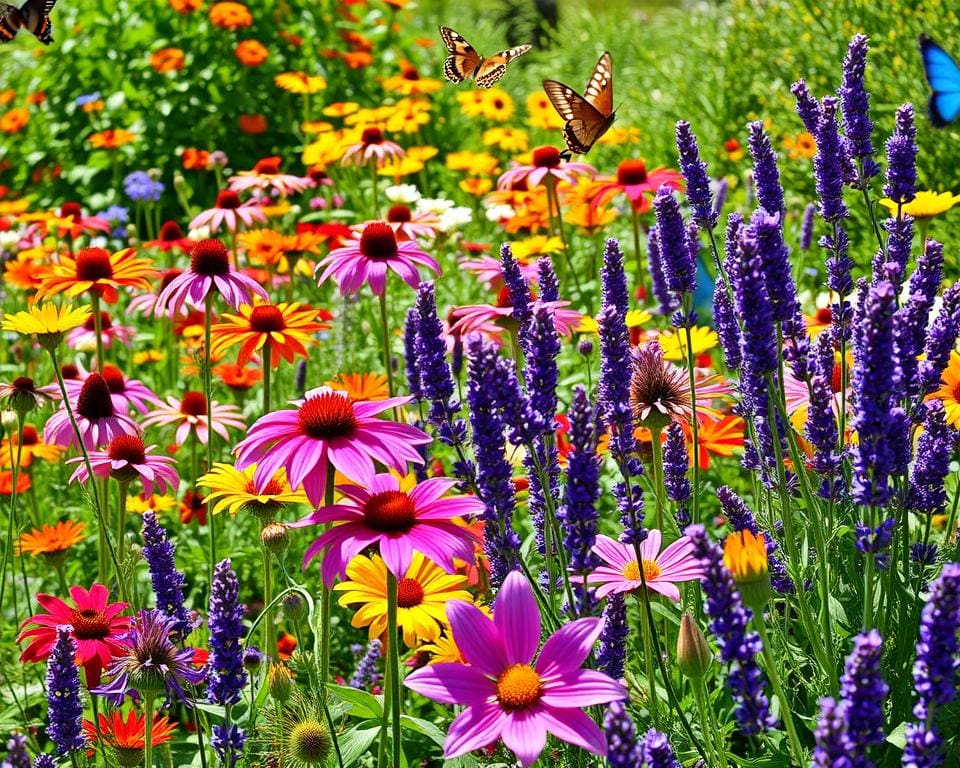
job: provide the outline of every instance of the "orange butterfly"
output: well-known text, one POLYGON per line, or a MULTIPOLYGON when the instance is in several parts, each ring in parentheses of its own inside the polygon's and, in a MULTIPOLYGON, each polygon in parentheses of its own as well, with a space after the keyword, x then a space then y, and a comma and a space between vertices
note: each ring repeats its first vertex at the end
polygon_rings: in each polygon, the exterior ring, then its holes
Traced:
POLYGON ((28 0, 19 9, 7 3, 0 2, 0 42, 8 42, 15 37, 20 28, 24 28, 33 34, 44 44, 49 45, 52 41, 52 26, 49 15, 55 4, 56 0, 28 0))
POLYGON ((606 51, 598 60, 583 97, 567 85, 554 80, 543 80, 544 90, 557 111, 566 123, 563 129, 564 139, 570 151, 577 154, 587 154, 594 144, 612 125, 616 116, 613 110, 613 73, 611 56, 606 51))
POLYGON ((523 45, 505 50, 486 58, 480 55, 459 33, 448 27, 440 26, 440 34, 450 55, 445 60, 443 69, 445 77, 452 82, 457 83, 472 77, 478 87, 488 88, 502 78, 506 71, 507 63, 531 50, 531 45, 523 45))

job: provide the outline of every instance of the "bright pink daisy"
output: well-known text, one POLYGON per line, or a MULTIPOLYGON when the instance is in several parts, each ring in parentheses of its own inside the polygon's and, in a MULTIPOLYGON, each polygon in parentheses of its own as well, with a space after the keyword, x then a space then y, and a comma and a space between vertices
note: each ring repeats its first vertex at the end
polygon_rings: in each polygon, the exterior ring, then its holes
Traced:
POLYGON ((661 168, 648 171, 643 160, 628 160, 620 162, 615 177, 598 177, 595 181, 598 185, 591 201, 592 207, 597 207, 605 203, 618 193, 626 195, 635 211, 640 214, 649 211, 651 206, 650 200, 662 184, 679 191, 684 189, 683 176, 677 171, 661 168))
POLYGON ((332 276, 338 285, 341 295, 357 293, 364 284, 368 282, 373 293, 378 296, 383 295, 386 287, 387 270, 391 269, 415 290, 420 284, 418 266, 424 266, 438 275, 441 271, 437 261, 422 251, 415 240, 398 241, 393 229, 387 222, 375 221, 366 224, 361 234, 343 247, 333 250, 318 263, 316 272, 324 268, 317 281, 319 285, 332 276))
POLYGON ((579 175, 596 176, 596 169, 587 163, 573 162, 562 162, 561 152, 552 146, 543 146, 532 150, 532 164, 527 166, 514 163, 512 168, 504 172, 498 179, 498 189, 503 190, 513 189, 522 182, 526 182, 527 187, 531 189, 541 184, 545 184, 548 178, 552 178, 554 183, 561 182, 576 185, 579 175))
POLYGON ((345 498, 345 502, 321 508, 290 526, 301 527, 318 524, 339 523, 316 539, 307 550, 304 557, 304 567, 322 550, 327 550, 322 566, 323 581, 330 587, 336 576, 343 575, 349 562, 361 551, 376 543, 387 567, 400 580, 406 575, 415 551, 424 555, 452 574, 455 569, 453 557, 469 562, 474 560, 475 537, 466 527, 455 524, 453 518, 479 514, 483 509, 483 503, 474 496, 443 497, 457 482, 446 478, 433 478, 420 482, 408 493, 402 490, 399 479, 388 473, 375 475, 366 485, 343 485, 336 488, 345 498))
MULTIPOLYGON (((142 429, 124 413, 115 408, 109 387, 103 376, 95 372, 88 375, 79 389, 75 398, 71 397, 71 404, 84 448, 91 450, 107 444, 114 438, 123 434, 139 436, 142 429)), ((66 408, 62 407, 47 420, 44 429, 44 441, 66 447, 77 445, 77 437, 66 408)))
POLYGON ((20 657, 20 662, 37 662, 47 659, 56 640, 57 626, 71 627, 71 635, 77 645, 76 662, 84 667, 87 686, 91 688, 99 684, 102 671, 114 657, 127 652, 123 637, 130 627, 130 617, 119 616, 128 606, 124 603, 108 603, 109 593, 104 585, 95 582, 88 591, 78 585, 69 588, 74 607, 51 595, 38 593, 35 598, 46 612, 29 617, 20 626, 20 630, 29 625, 35 625, 18 636, 17 642, 30 641, 20 657))
MULTIPOLYGON (((131 299, 127 307, 127 312, 149 315, 155 312, 159 296, 168 285, 176 278, 183 274, 183 270, 178 268, 173 268, 162 271, 160 283, 153 292, 141 293, 131 299)), ((179 315, 186 317, 190 310, 199 309, 188 300, 179 308, 179 315)), ((193 241, 188 241, 190 244, 186 252, 191 251, 194 245, 193 241)))
MULTIPOLYGON (((694 554, 692 540, 685 536, 672 543, 661 552, 662 535, 659 529, 649 529, 647 538, 640 545, 642 562, 639 566, 633 544, 624 544, 604 535, 598 535, 593 551, 605 562, 586 577, 588 585, 598 585, 595 596, 599 599, 615 593, 629 593, 641 588, 640 568, 642 567, 648 590, 661 594, 675 601, 680 601, 680 592, 674 584, 701 578, 702 568, 694 554)), ((571 577, 578 580, 583 577, 571 577)))
POLYGON ((214 207, 201 212, 190 223, 190 229, 197 229, 201 227, 208 227, 211 233, 216 233, 223 224, 231 232, 237 231, 240 223, 249 228, 256 222, 266 222, 266 216, 259 205, 253 202, 242 203, 236 191, 230 189, 219 192, 214 207))
POLYGON ((311 177, 301 177, 291 174, 282 173, 280 169, 281 158, 277 156, 271 156, 258 161, 252 170, 239 172, 228 180, 230 189, 238 193, 251 190, 267 193, 272 193, 285 197, 301 193, 318 185, 311 177))
POLYGON ((405 153, 403 149, 396 143, 385 139, 381 129, 374 127, 364 129, 359 143, 349 146, 341 159, 341 164, 366 165, 372 158, 378 167, 382 166, 389 160, 403 157, 405 153))
POLYGON ((406 204, 398 203, 390 207, 386 216, 386 222, 393 228, 398 240, 415 240, 419 237, 430 238, 435 236, 441 224, 440 216, 435 211, 413 211, 406 204))
POLYGON ((424 463, 416 447, 430 442, 430 437, 418 428, 377 418, 377 414, 410 401, 411 397, 397 397, 368 402, 364 401, 353 402, 345 393, 325 386, 307 392, 303 399, 295 402, 296 409, 284 409, 267 414, 257 420, 236 448, 237 468, 241 470, 256 462, 255 483, 266 483, 283 466, 292 488, 302 486, 311 504, 318 506, 323 502, 329 465, 353 481, 369 486, 376 473, 374 461, 403 472, 408 462, 424 463))
MULTIPOLYGON (((454 308, 450 314, 454 321, 450 331, 464 336, 475 331, 483 332, 492 322, 504 329, 515 323, 508 289, 504 288, 498 293, 498 302, 496 306, 488 304, 468 305, 454 308)), ((570 337, 583 320, 584 314, 569 308, 571 301, 553 301, 551 302, 537 302, 536 306, 549 307, 553 312, 554 327, 559 334, 570 337)))
POLYGON ((158 317, 168 310, 172 318, 176 316, 187 301, 198 307, 202 305, 210 290, 217 290, 234 310, 244 303, 251 303, 252 295, 256 294, 269 301, 268 294, 256 281, 244 274, 234 270, 231 264, 227 247, 219 239, 200 240, 192 249, 190 268, 172 279, 166 287, 162 289, 156 300, 154 312, 158 317))
MULTIPOLYGON (((463 260, 459 262, 461 268, 473 273, 480 282, 493 284, 495 286, 502 286, 504 280, 501 259, 490 256, 480 256, 479 258, 463 260)), ((539 269, 536 261, 518 258, 516 260, 522 274, 528 283, 537 283, 539 278, 539 269)))
MULTIPOLYGON (((126 378, 121 370, 115 366, 106 364, 100 374, 106 383, 110 393, 110 397, 115 410, 120 413, 127 413, 133 409, 144 415, 148 412, 148 405, 161 405, 159 397, 139 380, 126 378)), ((65 379, 65 386, 69 397, 73 400, 77 400, 86 379, 65 379)))
MULTIPOLYGON (((139 436, 121 435, 111 441, 106 451, 89 451, 89 461, 94 474, 99 477, 111 477, 122 482, 129 482, 137 478, 141 480, 146 498, 154 494, 154 484, 160 494, 166 494, 168 486, 176 491, 179 485, 179 476, 174 468, 175 458, 168 456, 161 456, 150 454, 156 445, 145 446, 143 440, 139 436)), ((80 463, 68 481, 87 483, 89 476, 83 457, 75 457, 66 463, 80 463)))
POLYGON ((581 669, 602 630, 601 618, 583 618, 568 623, 547 639, 537 657, 541 625, 539 609, 531 587, 521 573, 514 571, 507 576, 497 597, 492 620, 473 604, 455 600, 446 607, 454 641, 467 663, 440 663, 424 667, 407 676, 403 683, 426 697, 447 704, 463 705, 467 708, 450 725, 444 747, 445 758, 450 759, 493 744, 500 737, 525 768, 533 764, 545 748, 547 734, 601 756, 606 754, 606 738, 584 709, 627 698, 627 690, 618 682, 598 671, 581 669))
MULTIPOLYGON (((143 421, 143 426, 177 424, 175 439, 178 445, 183 445, 192 432, 202 445, 207 445, 209 434, 207 419, 207 404, 205 394, 197 391, 187 391, 181 400, 173 396, 168 396, 165 403, 159 403, 157 409, 148 414, 143 421)), ((212 429, 225 441, 229 441, 228 427, 244 429, 246 425, 239 407, 232 404, 221 404, 212 400, 211 407, 212 429)))

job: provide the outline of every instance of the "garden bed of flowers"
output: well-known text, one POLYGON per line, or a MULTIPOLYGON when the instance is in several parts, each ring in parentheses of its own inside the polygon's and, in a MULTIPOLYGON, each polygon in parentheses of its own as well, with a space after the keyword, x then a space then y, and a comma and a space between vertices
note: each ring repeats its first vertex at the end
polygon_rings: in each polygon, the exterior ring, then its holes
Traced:
MULTIPOLYGON (((847 29, 802 3, 730 4, 733 22, 707 6, 687 8, 686 30, 720 29, 728 62, 739 35, 770 29, 773 56, 776 18, 816 21, 845 52, 815 73, 730 94, 730 120, 696 99, 670 101, 670 117, 627 104, 611 127, 603 91, 636 95, 641 63, 590 38, 548 60, 591 14, 554 20, 518 8, 516 29, 394 0, 252 3, 167 0, 142 8, 62 8, 29 0, 20 32, 0 46, 0 252, 3 310, 0 356, 0 752, 2 767, 505 768, 511 766, 921 768, 960 766, 960 565, 957 430, 960 425, 960 305, 948 175, 924 172, 951 153, 925 117, 872 71, 871 36, 892 40, 925 18, 911 9, 888 35, 871 9, 847 29), (555 108, 540 75, 581 86, 599 57, 581 130, 555 108), (484 53, 514 46, 496 72, 456 34, 477 21, 484 53), (45 49, 31 36, 49 11, 56 43, 45 49), (116 43, 104 30, 114 23, 131 31, 116 43), (69 71, 72 55, 95 88, 69 71)), ((655 9, 652 30, 680 29, 675 11, 655 9)), ((679 60, 653 75, 682 80, 679 60)))

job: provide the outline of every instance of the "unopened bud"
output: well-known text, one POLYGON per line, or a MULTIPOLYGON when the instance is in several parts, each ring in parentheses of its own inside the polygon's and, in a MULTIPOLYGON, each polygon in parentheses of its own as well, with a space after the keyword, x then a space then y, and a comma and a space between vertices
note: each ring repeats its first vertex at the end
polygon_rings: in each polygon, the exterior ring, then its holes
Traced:
POLYGON ((290 592, 282 599, 282 608, 284 616, 291 621, 295 623, 303 620, 307 614, 307 606, 306 602, 301 595, 296 592, 290 592))
POLYGON ((280 522, 269 522, 262 527, 260 536, 262 545, 270 552, 277 556, 281 555, 287 548, 289 544, 289 533, 286 525, 280 522))
POLYGON ((712 661, 712 655, 707 641, 703 633, 689 612, 683 612, 677 644, 677 656, 680 668, 683 674, 689 678, 696 679, 703 677, 709 668, 712 661))
POLYGON ((288 667, 282 664, 271 664, 268 674, 268 689, 270 696, 279 702, 284 703, 289 699, 292 689, 292 674, 288 667))

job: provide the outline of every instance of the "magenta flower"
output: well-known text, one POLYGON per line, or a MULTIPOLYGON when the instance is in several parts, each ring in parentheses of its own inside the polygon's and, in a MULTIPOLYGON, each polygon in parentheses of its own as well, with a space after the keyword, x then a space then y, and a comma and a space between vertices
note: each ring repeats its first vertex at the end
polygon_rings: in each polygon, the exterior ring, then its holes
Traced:
MULTIPOLYGON (((111 440, 106 451, 89 451, 89 461, 94 474, 99 477, 112 477, 122 482, 129 482, 138 478, 142 481, 145 497, 153 496, 155 484, 159 493, 164 494, 169 487, 175 490, 179 485, 179 477, 174 467, 175 461, 174 457, 154 455, 150 453, 156 446, 145 446, 141 437, 130 435, 120 435, 111 440)), ((80 463, 70 478, 70 483, 78 480, 83 483, 87 482, 89 475, 82 457, 67 460, 67 463, 80 463)))
MULTIPOLYGON (((177 445, 183 445, 193 432, 202 445, 207 445, 209 437, 207 418, 207 402, 204 393, 196 391, 186 391, 181 399, 168 395, 165 402, 158 402, 157 407, 143 421, 143 426, 177 424, 175 438, 177 445)), ((228 427, 244 429, 246 424, 238 406, 231 404, 222 404, 212 400, 211 409, 212 429, 225 441, 229 440, 228 427)))
MULTIPOLYGON (((97 373, 91 373, 82 384, 75 399, 71 397, 71 407, 73 408, 82 443, 88 451, 107 444, 114 438, 120 435, 130 435, 139 436, 143 430, 125 414, 118 412, 113 403, 110 390, 103 376, 97 373)), ((44 427, 44 441, 65 447, 77 446, 77 439, 66 408, 62 407, 49 418, 44 427)))
POLYGON ((405 154, 403 149, 397 144, 384 138, 382 130, 376 127, 368 127, 363 131, 360 142, 349 146, 341 159, 341 164, 366 165, 370 160, 374 160, 377 167, 381 167, 390 160, 402 158, 405 154))
POLYGON ((364 283, 368 282, 373 293, 379 297, 384 294, 388 267, 400 276, 407 284, 416 289, 420 282, 418 266, 423 266, 437 274, 441 273, 439 263, 421 250, 414 240, 398 241, 392 227, 387 222, 375 221, 366 224, 361 235, 346 246, 333 250, 318 263, 317 272, 326 267, 317 280, 319 285, 332 276, 338 285, 341 295, 357 293, 364 283))
MULTIPOLYGON (((453 322, 450 331, 465 337, 472 332, 486 332, 491 324, 499 325, 501 331, 516 323, 513 314, 513 308, 510 303, 509 290, 505 288, 499 292, 497 305, 486 304, 468 305, 457 307, 451 310, 450 315, 453 322)), ((547 307, 552 310, 554 327, 559 334, 570 337, 584 319, 583 313, 569 308, 571 301, 560 301, 538 302, 537 306, 547 307)))
MULTIPOLYGON (((502 285, 504 280, 501 259, 483 255, 473 259, 466 259, 459 262, 461 268, 474 274, 480 282, 502 285)), ((539 268, 535 261, 516 258, 521 273, 528 283, 537 283, 539 278, 539 268)))
MULTIPOLYGON (((596 595, 598 599, 614 593, 628 593, 641 588, 640 567, 642 567, 648 589, 661 594, 675 601, 679 601, 680 595, 675 583, 700 579, 703 570, 693 552, 693 541, 684 535, 661 551, 662 535, 658 529, 649 529, 647 537, 640 545, 642 563, 638 566, 635 550, 633 544, 623 544, 607 536, 599 535, 592 550, 605 562, 586 577, 588 585, 597 585, 596 595)), ((583 577, 570 577, 576 581, 583 577)))
POLYGON ((514 163, 512 168, 503 173, 498 180, 498 189, 503 190, 515 189, 524 182, 529 190, 543 183, 549 178, 553 179, 553 183, 564 182, 576 186, 579 175, 596 176, 596 169, 587 163, 573 162, 563 163, 560 151, 550 145, 533 149, 531 156, 532 164, 527 166, 514 163))
POLYGON ((307 392, 304 399, 295 402, 297 409, 285 409, 266 414, 255 422, 244 439, 236 446, 237 468, 241 470, 256 462, 254 481, 260 488, 283 466, 293 489, 301 485, 311 504, 318 506, 323 501, 329 465, 354 482, 369 486, 376 473, 374 461, 400 471, 405 471, 407 462, 424 463, 416 447, 430 442, 429 436, 418 428, 377 418, 377 414, 410 401, 410 397, 397 397, 371 402, 354 402, 343 392, 324 386, 307 392))
POLYGON ((476 538, 468 529, 453 522, 454 518, 482 513, 484 505, 476 496, 443 497, 456 483, 448 478, 433 478, 420 482, 408 493, 402 490, 398 478, 388 473, 376 474, 366 486, 342 485, 336 489, 345 497, 345 503, 323 507, 290 526, 303 527, 316 524, 339 523, 316 539, 307 550, 304 557, 304 568, 321 550, 328 550, 322 564, 323 579, 329 587, 337 575, 344 575, 348 562, 367 547, 377 544, 388 569, 400 580, 406 575, 415 551, 425 555, 450 573, 455 571, 454 558, 473 562, 476 538))
POLYGON ((236 191, 228 189, 220 192, 213 208, 201 212, 191 221, 189 226, 191 230, 206 226, 211 233, 219 230, 222 224, 231 232, 236 232, 240 223, 248 227, 252 226, 254 222, 266 222, 266 216, 259 205, 251 202, 242 203, 236 191))
POLYGON ((598 755, 606 755, 606 738, 584 709, 590 706, 628 698, 624 686, 601 672, 580 668, 589 655, 603 627, 601 618, 583 618, 568 623, 548 638, 536 659, 541 627, 539 610, 531 587, 519 571, 508 574, 495 602, 493 620, 472 604, 454 599, 446 607, 454 641, 467 663, 439 663, 416 670, 404 680, 405 685, 427 697, 443 703, 463 705, 467 708, 451 723, 444 746, 444 756, 449 759, 489 745, 501 738, 525 768, 535 763, 545 746, 547 733, 598 755))
MULTIPOLYGON (((121 370, 115 366, 106 364, 100 374, 106 383, 110 393, 110 397, 115 410, 120 413, 128 413, 132 408, 145 416, 148 410, 148 405, 159 405, 160 401, 156 394, 139 380, 126 378, 121 370)), ((65 386, 69 397, 74 401, 78 398, 85 381, 80 379, 65 379, 65 386)))
POLYGON ((172 318, 176 316, 185 302, 189 300, 194 306, 202 306, 207 295, 212 290, 217 290, 234 309, 245 303, 251 303, 252 294, 256 294, 269 301, 266 291, 250 277, 234 270, 230 262, 228 249, 221 241, 213 239, 199 241, 191 251, 190 268, 172 279, 157 297, 154 312, 158 317, 168 310, 172 318))
MULTIPOLYGON (((136 328, 130 326, 114 325, 108 313, 101 310, 101 336, 104 348, 111 348, 115 341, 123 346, 129 347, 136 333, 136 328)), ((81 351, 92 351, 96 349, 96 338, 94 317, 92 314, 87 320, 84 325, 73 329, 67 334, 66 341, 69 348, 81 351)))

